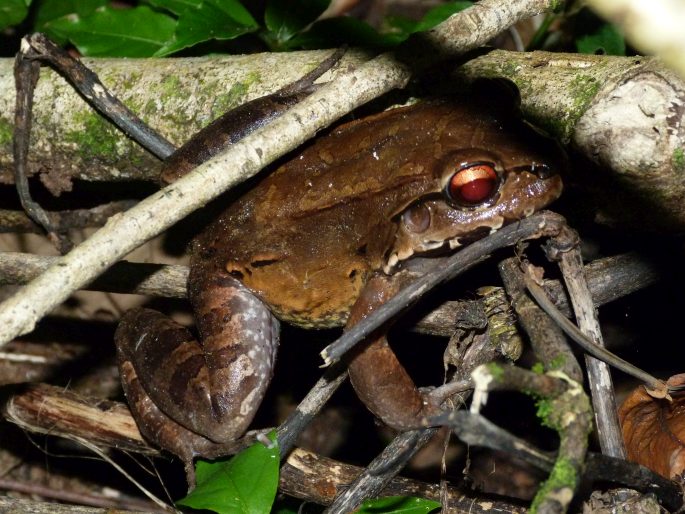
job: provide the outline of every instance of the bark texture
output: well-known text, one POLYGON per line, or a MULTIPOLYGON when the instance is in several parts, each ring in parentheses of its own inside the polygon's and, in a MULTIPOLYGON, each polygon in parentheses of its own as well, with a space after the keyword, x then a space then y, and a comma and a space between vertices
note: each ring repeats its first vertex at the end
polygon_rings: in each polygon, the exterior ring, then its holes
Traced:
MULTIPOLYGON (((95 71, 107 87, 130 108, 177 146, 182 144, 194 133, 231 108, 274 91, 298 79, 329 55, 329 50, 320 51, 191 58, 153 59, 84 59, 84 63, 95 71)), ((49 68, 42 68, 35 96, 34 117, 29 167, 30 174, 40 172, 42 181, 54 192, 69 190, 71 177, 89 180, 156 180, 161 162, 140 148, 87 105, 62 77, 49 68)), ((12 134, 14 107, 13 59, 0 59, 0 182, 12 182, 12 134)), ((364 61, 363 53, 351 52, 346 55, 333 73, 343 71, 364 61)), ((331 75, 327 74, 321 80, 330 80, 331 75)))

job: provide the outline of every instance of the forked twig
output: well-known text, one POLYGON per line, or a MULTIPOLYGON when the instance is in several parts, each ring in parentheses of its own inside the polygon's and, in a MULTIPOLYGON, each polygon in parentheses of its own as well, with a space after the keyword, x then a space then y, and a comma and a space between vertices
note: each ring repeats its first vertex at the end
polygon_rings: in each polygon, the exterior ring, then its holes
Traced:
MULTIPOLYGON (((548 472, 552 469, 555 459, 555 454, 543 451, 491 422, 482 415, 460 410, 443 415, 438 419, 433 420, 435 424, 451 427, 456 435, 467 444, 502 451, 515 456, 541 470, 548 472)), ((677 483, 667 479, 638 464, 600 454, 589 452, 586 459, 582 482, 586 483, 599 482, 614 483, 647 493, 654 493, 669 510, 676 511, 681 507, 683 502, 680 488, 677 483)))
POLYGON ((588 397, 584 394, 581 384, 559 371, 551 371, 545 374, 538 374, 518 367, 490 364, 477 367, 472 374, 476 387, 470 412, 477 412, 491 390, 513 390, 532 395, 546 406, 542 410, 545 424, 557 431, 560 439, 558 454, 549 477, 540 487, 530 509, 542 513, 566 512, 581 479, 588 443, 588 438, 592 425, 592 412, 588 397))

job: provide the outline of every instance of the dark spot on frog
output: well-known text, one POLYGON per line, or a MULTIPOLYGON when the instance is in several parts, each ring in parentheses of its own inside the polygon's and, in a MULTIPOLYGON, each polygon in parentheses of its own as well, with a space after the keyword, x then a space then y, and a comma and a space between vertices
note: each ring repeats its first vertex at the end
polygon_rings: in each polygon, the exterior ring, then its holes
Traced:
POLYGON ((154 351, 145 351, 145 358, 154 369, 164 360, 166 355, 172 354, 176 349, 187 342, 190 338, 188 331, 183 327, 166 326, 160 331, 155 339, 153 345, 145 345, 145 349, 154 349, 154 351))
POLYGON ((281 259, 277 257, 269 258, 264 258, 256 259, 251 261, 251 265, 255 268, 264 267, 278 262, 282 260, 281 259))
POLYGON ((199 250, 199 254, 200 258, 204 260, 208 260, 212 258, 217 252, 216 248, 213 246, 209 246, 211 247, 204 247, 199 250))
POLYGON ((178 405, 183 405, 185 395, 187 391, 188 385, 200 372, 200 371, 205 364, 205 360, 203 354, 194 354, 179 364, 172 377, 169 386, 169 393, 174 403, 178 405))

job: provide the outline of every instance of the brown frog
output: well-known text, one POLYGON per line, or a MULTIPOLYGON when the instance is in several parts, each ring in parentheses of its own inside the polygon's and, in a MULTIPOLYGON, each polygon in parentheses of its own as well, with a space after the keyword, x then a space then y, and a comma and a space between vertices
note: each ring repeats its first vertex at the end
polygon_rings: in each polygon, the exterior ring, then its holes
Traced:
MULTIPOLYGON (((190 463, 194 455, 208 453, 205 444, 235 440, 248 428, 272 376, 279 331, 277 319, 312 328, 352 325, 397 292, 405 264, 415 255, 428 256, 458 248, 460 244, 541 209, 559 196, 562 187, 557 172, 562 158, 556 146, 509 113, 497 114, 482 100, 457 98, 426 101, 410 107, 398 108, 341 126, 277 169, 233 204, 194 241, 188 289, 201 340, 154 310, 140 309, 127 312, 116 334, 126 392, 143 433, 190 463)), ((366 405, 386 423, 400 430, 417 426, 424 416, 437 412, 398 362, 383 336, 357 351, 349 366, 351 381, 366 405)))

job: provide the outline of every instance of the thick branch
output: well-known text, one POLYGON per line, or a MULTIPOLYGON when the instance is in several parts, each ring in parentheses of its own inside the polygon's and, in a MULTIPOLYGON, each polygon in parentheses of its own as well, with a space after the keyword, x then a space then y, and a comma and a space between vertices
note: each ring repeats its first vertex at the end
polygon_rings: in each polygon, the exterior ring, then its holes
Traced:
MULTIPOLYGON (((274 91, 295 81, 329 55, 330 50, 201 58, 149 59, 144 61, 127 59, 84 59, 84 64, 95 71, 110 90, 148 123, 177 145, 182 144, 194 133, 231 108, 274 91)), ((60 75, 48 68, 42 68, 34 100, 34 120, 29 157, 29 174, 41 171, 41 179, 54 190, 61 190, 73 178, 92 180, 122 180, 139 179, 156 181, 160 162, 118 131, 91 108, 60 75)), ((12 76, 13 59, 0 59, 0 182, 10 183, 13 170, 11 148, 15 94, 12 76)), ((350 52, 343 59, 339 67, 323 78, 327 80, 369 60, 363 54, 350 52)))
POLYGON ((460 68, 457 76, 470 79, 486 76, 507 78, 516 84, 521 92, 523 114, 531 121, 565 142, 570 142, 591 160, 602 165, 609 174, 601 175, 582 166, 572 172, 588 187, 595 188, 599 199, 597 203, 604 220, 655 230, 664 227, 681 229, 685 223, 685 182, 682 178, 685 167, 685 127, 683 123, 685 100, 685 82, 657 59, 642 57, 604 57, 573 54, 555 54, 543 52, 521 53, 495 51, 470 61, 460 68), (653 216, 645 217, 643 212, 656 212, 653 216))

